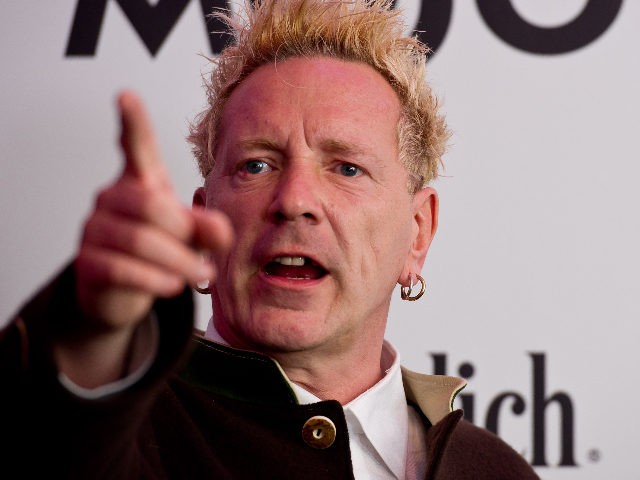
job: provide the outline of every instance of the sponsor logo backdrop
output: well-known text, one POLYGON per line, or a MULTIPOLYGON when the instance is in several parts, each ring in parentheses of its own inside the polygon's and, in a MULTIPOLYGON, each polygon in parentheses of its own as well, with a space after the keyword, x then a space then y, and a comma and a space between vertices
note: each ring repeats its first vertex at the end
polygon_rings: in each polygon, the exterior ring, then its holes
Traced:
MULTIPOLYGON (((634 449, 639 440, 640 421, 632 409, 640 389, 633 381, 638 367, 640 237, 637 190, 640 168, 637 144, 640 130, 640 64, 635 49, 640 40, 640 2, 616 0, 398 0, 409 20, 437 52, 430 57, 428 76, 440 96, 454 134, 442 177, 434 184, 441 196, 440 227, 423 272, 430 290, 418 303, 407 303, 394 296, 388 334, 411 369, 465 376, 471 383, 456 401, 470 420, 498 432, 532 463, 543 479, 637 479, 640 463, 634 449)), ((0 31, 1 90, 0 248, 3 263, 0 299, 0 323, 4 323, 26 298, 71 258, 94 192, 120 171, 114 98, 120 88, 135 88, 148 104, 165 158, 182 199, 188 204, 199 179, 185 137, 189 120, 204 106, 201 76, 211 67, 202 55, 214 55, 225 41, 203 14, 215 6, 226 6, 222 0, 122 0, 41 2, 26 0, 4 5, 0 31)), ((206 325, 210 309, 204 297, 198 297, 198 326, 206 325)))

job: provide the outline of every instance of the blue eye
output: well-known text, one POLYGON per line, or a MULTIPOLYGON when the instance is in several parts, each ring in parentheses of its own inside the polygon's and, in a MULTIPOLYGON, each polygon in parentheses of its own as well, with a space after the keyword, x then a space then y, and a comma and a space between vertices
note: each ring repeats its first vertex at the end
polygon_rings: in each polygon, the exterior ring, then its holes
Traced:
POLYGON ((360 168, 352 164, 346 163, 344 163, 339 166, 339 171, 341 175, 349 177, 355 177, 361 174, 362 172, 360 168))
POLYGON ((266 162, 259 160, 251 160, 246 162, 243 166, 243 170, 250 174, 259 174, 270 170, 269 166, 266 162))

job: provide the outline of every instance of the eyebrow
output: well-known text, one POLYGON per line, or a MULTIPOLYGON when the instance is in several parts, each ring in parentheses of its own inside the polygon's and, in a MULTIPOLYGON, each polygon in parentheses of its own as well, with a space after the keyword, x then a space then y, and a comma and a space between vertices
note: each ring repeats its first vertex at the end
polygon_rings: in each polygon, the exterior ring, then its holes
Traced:
MULTIPOLYGON (((360 156, 371 155, 358 145, 340 140, 334 139, 328 139, 321 142, 320 146, 323 151, 330 153, 339 154, 358 155, 360 156)), ((277 142, 267 138, 259 138, 255 139, 240 140, 239 145, 242 149, 260 149, 276 151, 280 151, 284 148, 277 142)))
POLYGON ((346 154, 356 156, 370 156, 371 154, 366 152, 364 149, 357 145, 339 140, 330 139, 322 142, 321 145, 322 149, 327 152, 332 153, 346 154))
POLYGON ((275 150, 279 151, 281 148, 278 143, 274 141, 269 139, 264 138, 262 139, 256 139, 242 140, 238 143, 242 149, 256 149, 275 150))

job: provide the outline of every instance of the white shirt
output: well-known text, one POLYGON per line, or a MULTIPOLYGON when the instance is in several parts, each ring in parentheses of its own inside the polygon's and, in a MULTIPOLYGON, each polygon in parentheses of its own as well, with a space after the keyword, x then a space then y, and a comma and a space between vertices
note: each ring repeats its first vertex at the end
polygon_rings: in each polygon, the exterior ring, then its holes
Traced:
MULTIPOLYGON (((386 373, 379 382, 343 407, 348 429, 354 475, 356 479, 405 479, 406 454, 408 435, 408 420, 407 405, 402 382, 398 355, 389 343, 385 342, 383 348, 383 360, 381 364, 386 373)), ((321 400, 294 383, 290 382, 301 404, 313 403, 321 400)))
MULTIPOLYGON (((424 428, 418 415, 407 404, 401 375, 399 355, 389 342, 384 341, 380 367, 386 372, 384 377, 376 384, 343 407, 347 424, 354 476, 356 480, 374 480, 424 478, 426 463, 426 452, 422 442, 424 428)), ((318 397, 288 379, 285 375, 300 404, 308 404, 320 401, 318 397)), ((228 345, 215 329, 211 320, 204 337, 212 341, 228 345)))

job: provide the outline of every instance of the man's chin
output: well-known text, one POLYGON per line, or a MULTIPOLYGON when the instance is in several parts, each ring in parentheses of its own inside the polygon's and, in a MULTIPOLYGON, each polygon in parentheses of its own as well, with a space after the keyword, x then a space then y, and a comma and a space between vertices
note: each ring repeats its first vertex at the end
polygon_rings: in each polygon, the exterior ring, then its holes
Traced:
POLYGON ((262 314, 243 328, 243 335, 256 351, 269 354, 277 353, 282 354, 313 350, 326 341, 329 334, 327 330, 328 324, 326 320, 308 312, 284 311, 272 312, 262 314))

